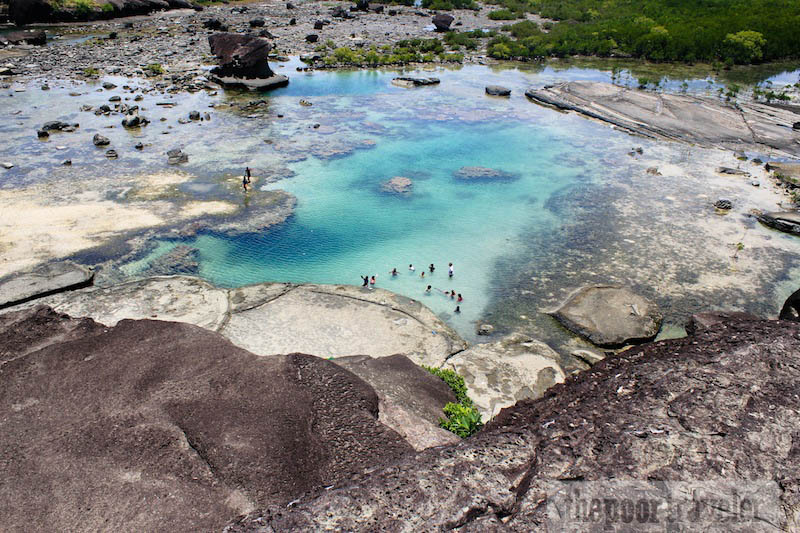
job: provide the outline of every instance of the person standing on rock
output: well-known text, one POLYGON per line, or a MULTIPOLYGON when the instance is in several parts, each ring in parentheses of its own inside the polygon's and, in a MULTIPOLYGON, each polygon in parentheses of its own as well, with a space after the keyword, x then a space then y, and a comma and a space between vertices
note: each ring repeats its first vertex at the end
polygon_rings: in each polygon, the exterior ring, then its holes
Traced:
POLYGON ((244 191, 247 192, 248 190, 247 186, 251 183, 251 169, 247 166, 244 174, 242 183, 244 191))

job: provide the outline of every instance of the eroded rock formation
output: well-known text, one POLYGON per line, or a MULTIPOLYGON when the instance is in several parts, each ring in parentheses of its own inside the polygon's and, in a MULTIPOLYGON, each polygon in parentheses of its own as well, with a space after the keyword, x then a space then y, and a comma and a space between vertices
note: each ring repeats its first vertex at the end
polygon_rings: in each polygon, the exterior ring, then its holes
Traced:
POLYGON ((284 86, 290 82, 286 76, 276 75, 270 68, 267 61, 272 45, 268 39, 248 34, 226 33, 216 33, 208 37, 211 52, 216 56, 219 66, 212 69, 211 74, 223 83, 235 85, 245 85, 249 87, 263 89, 284 86))

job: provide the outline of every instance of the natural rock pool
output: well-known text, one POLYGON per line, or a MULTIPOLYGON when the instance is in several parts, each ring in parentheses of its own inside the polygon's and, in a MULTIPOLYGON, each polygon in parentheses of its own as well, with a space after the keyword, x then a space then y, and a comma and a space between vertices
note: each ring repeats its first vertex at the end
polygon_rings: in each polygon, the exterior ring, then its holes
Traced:
MULTIPOLYGON (((694 310, 715 308, 736 309, 772 317, 800 280, 800 273, 792 270, 800 251, 800 239, 766 229, 747 216, 750 209, 774 210, 781 199, 760 165, 736 159, 733 153, 636 138, 599 123, 538 106, 524 98, 525 89, 564 79, 609 80, 610 72, 588 68, 532 71, 470 66, 402 74, 440 77, 438 86, 409 89, 391 85, 397 70, 292 73, 290 86, 263 94, 241 91, 178 93, 152 88, 147 81, 105 77, 118 87, 53 82, 43 91, 39 82, 2 89, 0 160, 13 163, 0 180, 1 274, 56 256, 104 266, 99 279, 114 280, 153 274, 153 262, 182 245, 181 265, 165 260, 167 271, 195 273, 225 288, 263 281, 361 284, 361 275, 377 275, 377 286, 423 301, 468 340, 476 340, 475 325, 486 321, 502 332, 519 329, 564 351, 579 344, 546 314, 573 290, 588 283, 623 283, 658 302, 666 316, 666 334, 677 334, 684 319, 694 310), (116 95, 152 121, 143 128, 123 129, 120 114, 96 115, 93 111, 116 95), (50 119, 81 123, 76 132, 56 132, 42 142, 35 131, 50 119), (485 96, 483 88, 491 83, 513 89, 510 99, 485 96), (398 176, 412 180, 407 192, 387 192, 384 183, 398 176), (177 147, 190 157, 187 163, 168 166, 166 151, 177 147), (240 179, 245 166, 253 168, 253 192, 243 193, 240 179), (745 169, 752 177, 716 174, 718 165, 745 169), (721 196, 731 200, 735 208, 723 215, 711 205, 721 196), (95 132, 110 138, 111 145, 100 148, 91 145, 95 132), (188 121, 194 109, 210 119, 188 121), (441 291, 463 294, 460 304, 441 291), (120 154, 118 160, 105 157, 108 147, 120 154), (455 276, 446 275, 451 261, 455 276)), ((689 84, 691 92, 714 91, 714 84, 700 79, 689 84)), ((294 71, 294 61, 275 71, 294 71)))

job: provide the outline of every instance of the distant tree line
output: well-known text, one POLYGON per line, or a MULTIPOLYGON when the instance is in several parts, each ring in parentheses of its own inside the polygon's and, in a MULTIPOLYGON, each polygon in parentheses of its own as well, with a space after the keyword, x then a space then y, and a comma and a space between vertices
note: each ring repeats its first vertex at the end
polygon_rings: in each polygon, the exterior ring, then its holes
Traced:
POLYGON ((497 35, 489 44, 489 54, 497 58, 528 58, 575 55, 626 56, 659 61, 720 61, 730 64, 745 64, 800 57, 800 1, 794 0, 492 0, 501 7, 489 17, 497 19, 523 18, 528 11, 556 21, 540 27, 531 21, 523 21, 509 26, 510 35, 497 35))

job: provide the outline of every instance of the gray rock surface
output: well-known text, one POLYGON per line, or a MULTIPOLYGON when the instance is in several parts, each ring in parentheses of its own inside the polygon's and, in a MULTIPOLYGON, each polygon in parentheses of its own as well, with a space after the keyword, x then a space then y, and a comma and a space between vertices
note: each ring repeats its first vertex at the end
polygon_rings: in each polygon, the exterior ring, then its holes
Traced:
POLYGON ((58 262, 56 263, 46 264, 29 272, 5 277, 0 279, 0 309, 60 292, 73 290, 91 285, 94 278, 94 272, 88 268, 69 262, 58 262))
POLYGON ((792 130, 792 124, 800 118, 796 112, 780 106, 754 102, 739 102, 736 106, 728 105, 716 99, 697 96, 658 93, 622 87, 600 82, 575 81, 526 91, 526 96, 537 103, 579 113, 608 123, 633 133, 657 139, 677 140, 706 147, 718 147, 742 151, 749 150, 764 152, 778 150, 782 155, 797 157, 800 153, 800 132, 792 130))
MULTIPOLYGON (((315 497, 305 498, 290 509, 268 507, 230 524, 226 532, 323 530, 376 531, 603 531, 606 523, 547 523, 550 505, 562 497, 565 487, 585 488, 581 480, 647 487, 647 492, 665 503, 664 490, 673 482, 672 498, 688 506, 696 488, 708 487, 734 499, 734 491, 753 499, 759 513, 744 515, 742 523, 693 523, 684 514, 682 523, 668 523, 664 511, 653 528, 693 531, 765 531, 794 530, 800 523, 800 463, 797 459, 796 435, 800 434, 800 398, 795 391, 799 376, 800 324, 783 321, 728 321, 688 338, 657 342, 619 353, 553 387, 540 400, 525 400, 504 411, 480 433, 453 447, 432 449, 315 497)), ((626 494, 611 488, 602 497, 626 494)))
POLYGON ((482 420, 486 422, 499 413, 501 409, 514 405, 518 400, 540 398, 548 388, 565 380, 565 374, 558 362, 559 357, 557 353, 544 343, 520 334, 516 334, 493 343, 476 345, 449 358, 443 367, 451 369, 464 378, 468 390, 468 394, 482 415, 482 420))
POLYGON ((485 89, 486 94, 494 96, 510 96, 511 90, 505 87, 496 85, 487 85, 485 89))
POLYGON ((234 346, 219 335, 188 324, 154 321, 123 321, 111 329, 87 320, 74 320, 43 308, 0 316, 0 336, 6 340, 0 361, 0 520, 5 531, 219 531, 226 522, 259 506, 274 504, 284 507, 292 500, 394 462, 414 451, 400 436, 377 420, 378 399, 371 387, 351 373, 326 360, 301 354, 260 358, 234 346), (31 329, 55 342, 33 352, 27 347, 31 329))
POLYGON ((121 320, 151 318, 189 323, 221 333, 235 344, 259 355, 310 353, 324 358, 368 354, 378 358, 403 353, 416 363, 439 366, 452 354, 466 348, 466 343, 431 311, 419 302, 380 289, 364 290, 358 287, 329 285, 258 284, 229 290, 215 287, 201 279, 181 276, 150 278, 107 287, 95 287, 48 297, 40 300, 58 311, 75 316, 85 316, 111 327, 121 320))
POLYGON ((659 331, 662 317, 655 303, 623 287, 598 285, 583 287, 572 294, 559 309, 550 314, 568 329, 586 338, 597 346, 606 347, 618 347, 628 344, 640 343, 654 338, 659 331))
POLYGON ((392 84, 403 87, 415 87, 437 85, 441 82, 438 78, 430 77, 397 77, 392 79, 392 84))
POLYGON ((794 212, 782 212, 760 213, 755 214, 758 221, 767 226, 780 231, 800 236, 800 213, 794 212))
POLYGON ((456 398, 451 389, 439 378, 426 371, 403 355, 395 355, 376 359, 368 356, 353 356, 333 359, 332 361, 352 372, 371 386, 377 393, 379 400, 379 420, 402 436, 418 451, 432 447, 456 443, 461 440, 458 436, 437 426, 440 418, 445 418, 443 407, 449 402, 455 402, 456 398))

